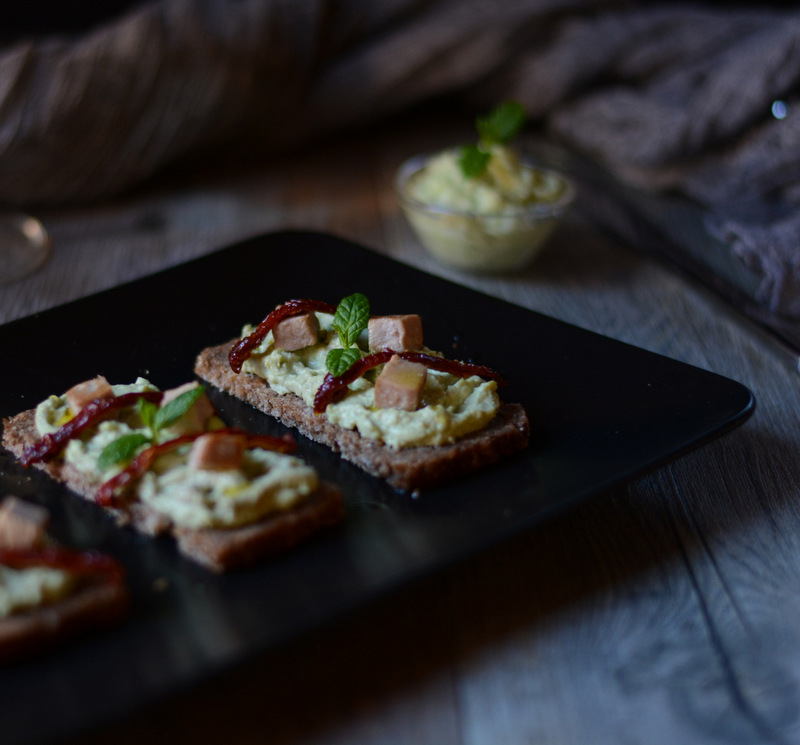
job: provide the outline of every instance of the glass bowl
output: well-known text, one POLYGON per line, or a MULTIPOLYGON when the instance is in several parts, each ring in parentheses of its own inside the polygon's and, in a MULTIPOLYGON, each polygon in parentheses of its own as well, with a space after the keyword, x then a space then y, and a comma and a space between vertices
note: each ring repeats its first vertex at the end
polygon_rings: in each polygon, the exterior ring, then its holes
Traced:
POLYGON ((479 273, 502 273, 523 269, 538 255, 575 198, 575 187, 567 177, 556 171, 536 165, 526 158, 521 158, 521 166, 534 169, 557 185, 555 198, 508 210, 498 214, 491 214, 459 210, 420 201, 411 195, 410 188, 423 172, 432 155, 417 155, 405 161, 398 170, 395 187, 403 212, 422 244, 435 259, 444 264, 462 270, 479 273))

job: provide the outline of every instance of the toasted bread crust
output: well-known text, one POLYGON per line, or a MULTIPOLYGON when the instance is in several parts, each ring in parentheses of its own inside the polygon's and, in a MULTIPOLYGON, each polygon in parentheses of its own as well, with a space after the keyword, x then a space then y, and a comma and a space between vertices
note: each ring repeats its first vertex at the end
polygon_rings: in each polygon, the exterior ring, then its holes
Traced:
POLYGON ((322 527, 337 525, 345 517, 340 490, 333 485, 323 482, 315 493, 288 512, 269 515, 259 522, 233 529, 218 529, 192 530, 176 526, 173 531, 181 552, 216 572, 250 565, 263 558, 288 550, 309 537, 322 527))
MULTIPOLYGON (((342 495, 338 487, 323 482, 314 493, 290 510, 271 514, 253 524, 223 529, 189 529, 175 525, 166 517, 145 505, 134 502, 127 508, 101 508, 113 514, 118 523, 131 525, 138 530, 149 535, 171 534, 176 538, 179 550, 188 557, 212 570, 220 572, 254 563, 260 559, 289 548, 321 529, 341 523, 345 515, 342 495)), ((19 459, 26 446, 39 439, 35 424, 35 410, 27 410, 4 421, 2 444, 19 459)), ((60 458, 34 464, 87 500, 93 501, 97 485, 92 483, 79 471, 60 458)))
POLYGON ((0 619, 0 664, 46 650, 54 645, 90 630, 104 628, 119 622, 126 616, 130 603, 128 590, 122 584, 110 581, 95 580, 78 588, 73 594, 59 601, 37 607, 0 619))
POLYGON ((229 365, 227 356, 233 341, 202 350, 196 361, 195 374, 216 387, 248 403, 263 412, 298 430, 310 439, 328 446, 347 460, 398 489, 411 490, 434 486, 460 475, 477 470, 526 447, 529 439, 529 423, 523 407, 518 404, 503 404, 495 418, 484 429, 470 434, 450 445, 395 449, 361 436, 356 432, 331 424, 325 416, 317 415, 295 394, 277 394, 262 378, 246 373, 235 374, 229 365))

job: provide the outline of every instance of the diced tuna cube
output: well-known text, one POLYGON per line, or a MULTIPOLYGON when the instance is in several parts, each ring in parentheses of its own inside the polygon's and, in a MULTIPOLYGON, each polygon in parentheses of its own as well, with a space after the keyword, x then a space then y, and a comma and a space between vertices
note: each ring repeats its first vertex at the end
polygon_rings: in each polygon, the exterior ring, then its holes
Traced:
POLYGON ((70 409, 74 415, 81 411, 87 404, 96 399, 112 398, 114 394, 111 386, 103 375, 98 377, 85 381, 74 386, 66 392, 65 396, 70 409))
POLYGON ((15 497, 7 497, 0 506, 0 547, 10 549, 28 549, 37 547, 43 543, 49 518, 48 512, 44 507, 24 501, 15 497))
MULTIPOLYGON (((177 421, 170 425, 170 429, 174 429, 183 434, 189 434, 204 431, 210 418, 215 414, 214 406, 204 392, 189 410, 177 421)), ((162 407, 182 394, 199 386, 198 382, 194 381, 182 385, 176 388, 165 391, 161 403, 162 407)))
POLYGON ((368 323, 369 346, 372 351, 380 351, 388 349, 396 352, 417 350, 421 348, 423 343, 423 335, 421 319, 419 315, 413 314, 375 317, 370 319, 368 323))
POLYGON ((394 355, 384 367, 376 381, 374 396, 375 406, 379 408, 392 408, 413 411, 417 409, 421 402, 422 392, 427 376, 427 368, 421 364, 405 360, 394 355))
POLYGON ((244 438, 235 434, 227 433, 208 433, 195 440, 189 456, 189 465, 194 468, 205 470, 230 470, 240 467, 246 443, 244 438))
POLYGON ((320 330, 318 319, 314 312, 286 318, 273 328, 273 335, 275 347, 290 351, 295 351, 318 343, 320 330))

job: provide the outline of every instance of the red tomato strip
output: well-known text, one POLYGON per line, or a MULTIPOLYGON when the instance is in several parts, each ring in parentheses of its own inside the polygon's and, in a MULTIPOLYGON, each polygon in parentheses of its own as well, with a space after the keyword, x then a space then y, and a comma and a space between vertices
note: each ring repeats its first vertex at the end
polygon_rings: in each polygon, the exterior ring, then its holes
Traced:
POLYGON ((395 354, 405 360, 422 364, 431 369, 452 374, 463 378, 476 375, 486 379, 494 380, 501 385, 506 384, 501 376, 489 368, 481 365, 456 361, 419 352, 402 352, 396 353, 391 350, 373 353, 359 359, 342 375, 337 377, 328 373, 316 393, 314 400, 314 411, 318 414, 323 413, 329 404, 341 397, 349 385, 363 375, 366 371, 389 361, 395 354))
MULTIPOLYGON (((160 444, 148 447, 141 451, 128 466, 103 484, 95 494, 95 501, 102 506, 114 506, 116 501, 116 492, 138 479, 149 469, 157 457, 172 451, 185 444, 191 443, 209 432, 200 432, 181 436, 160 444)), ((288 434, 281 437, 247 433, 241 430, 233 428, 213 430, 213 434, 235 434, 245 438, 248 447, 258 447, 283 453, 292 453, 296 448, 296 441, 288 434)))
POLYGON ((85 406, 75 417, 53 433, 44 435, 41 440, 25 448, 19 461, 25 466, 54 457, 66 446, 70 439, 74 438, 87 428, 97 423, 107 414, 134 404, 141 398, 155 403, 159 403, 164 393, 152 391, 128 393, 112 398, 96 399, 85 406))
POLYGON ((288 301, 271 312, 258 326, 251 334, 241 339, 231 348, 228 358, 231 369, 236 373, 240 372, 243 364, 250 356, 253 349, 258 346, 277 323, 286 318, 311 311, 316 311, 334 314, 336 310, 336 306, 320 301, 308 299, 294 299, 288 301))
POLYGON ((44 567, 60 569, 82 576, 101 576, 112 582, 121 584, 124 577, 124 569, 116 560, 109 556, 92 551, 79 551, 62 547, 50 546, 25 549, 0 549, 0 564, 17 569, 44 567))

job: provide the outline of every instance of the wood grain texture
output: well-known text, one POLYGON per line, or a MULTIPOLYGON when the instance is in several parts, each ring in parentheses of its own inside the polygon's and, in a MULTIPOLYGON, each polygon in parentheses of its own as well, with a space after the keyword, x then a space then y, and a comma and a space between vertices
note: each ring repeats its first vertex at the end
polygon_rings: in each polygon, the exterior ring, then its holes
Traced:
POLYGON ((800 526, 800 389, 794 356, 703 287, 573 216, 533 267, 512 277, 474 277, 439 267, 419 247, 399 213, 392 192, 393 171, 404 156, 461 138, 451 121, 411 119, 270 163, 211 165, 173 175, 128 198, 100 207, 43 213, 55 240, 54 258, 44 271, 0 292, 0 320, 9 320, 177 263, 257 232, 286 228, 329 230, 397 259, 512 302, 739 380, 754 390, 759 406, 745 426, 649 475, 557 517, 522 536, 396 592, 338 622, 104 730, 81 737, 80 743, 258 743, 504 745, 795 743, 800 742, 800 526))

